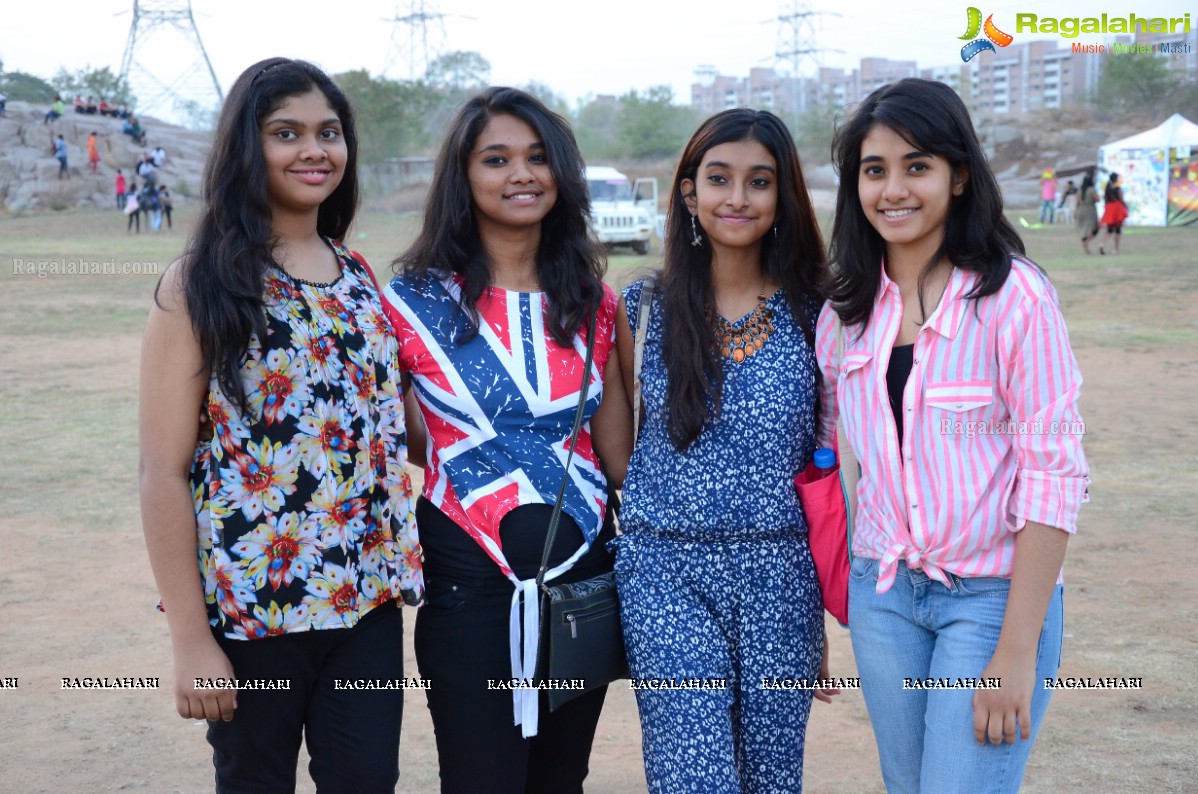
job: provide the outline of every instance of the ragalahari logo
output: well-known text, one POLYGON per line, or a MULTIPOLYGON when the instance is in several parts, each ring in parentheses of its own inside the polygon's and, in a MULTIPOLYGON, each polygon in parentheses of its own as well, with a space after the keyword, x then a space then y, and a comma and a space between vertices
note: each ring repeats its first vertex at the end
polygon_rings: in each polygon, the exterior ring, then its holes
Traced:
POLYGON ((996 52, 995 45, 999 47, 1005 47, 1012 43, 1013 37, 997 28, 993 22, 993 13, 987 17, 983 27, 981 11, 975 7, 967 7, 967 29, 964 35, 958 38, 969 41, 961 50, 961 57, 963 62, 967 62, 983 51, 996 52), (979 31, 984 32, 986 38, 977 38, 979 31))

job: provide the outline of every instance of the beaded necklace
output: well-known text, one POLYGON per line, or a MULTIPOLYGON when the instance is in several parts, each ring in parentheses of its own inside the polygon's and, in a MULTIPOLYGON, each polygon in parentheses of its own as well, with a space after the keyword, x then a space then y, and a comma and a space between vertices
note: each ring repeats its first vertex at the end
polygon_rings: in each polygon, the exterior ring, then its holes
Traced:
POLYGON ((717 313, 713 312, 713 322, 717 337, 720 341, 721 354, 726 357, 730 356, 735 363, 740 364, 762 349, 774 330, 772 322, 773 310, 766 307, 765 284, 764 279, 758 295, 758 303, 752 313, 745 321, 743 327, 739 330, 717 313))

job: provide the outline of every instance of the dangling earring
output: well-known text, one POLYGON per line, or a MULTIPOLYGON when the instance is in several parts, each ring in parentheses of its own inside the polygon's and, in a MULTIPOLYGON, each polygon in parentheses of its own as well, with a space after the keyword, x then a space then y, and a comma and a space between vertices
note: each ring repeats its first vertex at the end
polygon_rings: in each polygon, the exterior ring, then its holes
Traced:
POLYGON ((692 232, 693 238, 691 242, 691 246, 699 246, 702 244, 703 240, 697 231, 697 227, 696 216, 692 214, 691 219, 692 232))
POLYGON ((778 231, 777 224, 773 224, 773 231, 774 239, 777 240, 778 235, 778 231))

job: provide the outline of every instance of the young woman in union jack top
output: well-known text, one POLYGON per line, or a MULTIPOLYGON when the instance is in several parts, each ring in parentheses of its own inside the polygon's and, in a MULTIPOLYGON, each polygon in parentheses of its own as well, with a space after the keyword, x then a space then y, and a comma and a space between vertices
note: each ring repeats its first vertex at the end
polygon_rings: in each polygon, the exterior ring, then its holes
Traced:
POLYGON ((558 583, 583 579, 613 568, 605 543, 615 536, 607 492, 622 482, 630 445, 630 410, 622 392, 614 350, 616 294, 602 282, 606 259, 589 232, 588 203, 581 156, 567 123, 528 93, 508 88, 491 88, 469 101, 457 116, 437 160, 421 232, 411 248, 397 259, 398 273, 383 293, 399 340, 401 365, 410 381, 409 422, 421 418, 427 431, 425 483, 416 510, 428 581, 428 602, 417 615, 415 649, 436 734, 442 792, 581 792, 605 687, 586 693, 550 713, 535 690, 496 688, 490 682, 532 679, 535 636, 521 636, 520 625, 536 625, 539 598, 534 586, 553 506, 566 471, 567 447, 582 389, 586 389, 585 419, 566 481, 562 519, 551 556, 548 579, 558 583), (592 368, 583 370, 591 323, 595 334, 592 368))

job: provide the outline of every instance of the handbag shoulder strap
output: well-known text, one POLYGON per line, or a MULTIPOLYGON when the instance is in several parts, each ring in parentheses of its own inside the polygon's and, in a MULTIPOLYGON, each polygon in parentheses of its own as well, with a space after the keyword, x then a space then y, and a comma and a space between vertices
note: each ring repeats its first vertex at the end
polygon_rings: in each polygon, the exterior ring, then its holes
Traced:
POLYGON ((637 326, 634 339, 633 368, 633 436, 634 446, 639 435, 642 409, 642 390, 640 376, 642 370, 643 356, 652 302, 656 288, 656 279, 652 276, 643 279, 637 311, 637 326))
POLYGON ((544 581, 562 510, 566 489, 570 476, 570 466, 580 431, 586 402, 589 395, 589 387, 596 332, 598 307, 590 318, 586 353, 579 399, 576 410, 565 463, 565 471, 558 493, 549 525, 541 563, 536 578, 536 585, 539 590, 546 590, 544 581))
MULTIPOLYGON (((853 525, 858 508, 857 485, 860 474, 860 465, 848 439, 843 417, 838 415, 836 431, 837 455, 840 467, 841 480, 847 508, 847 529, 849 541, 850 559, 851 557, 853 525)), ((847 330, 838 314, 834 311, 837 345, 836 366, 835 371, 838 377, 844 360, 847 330)))

